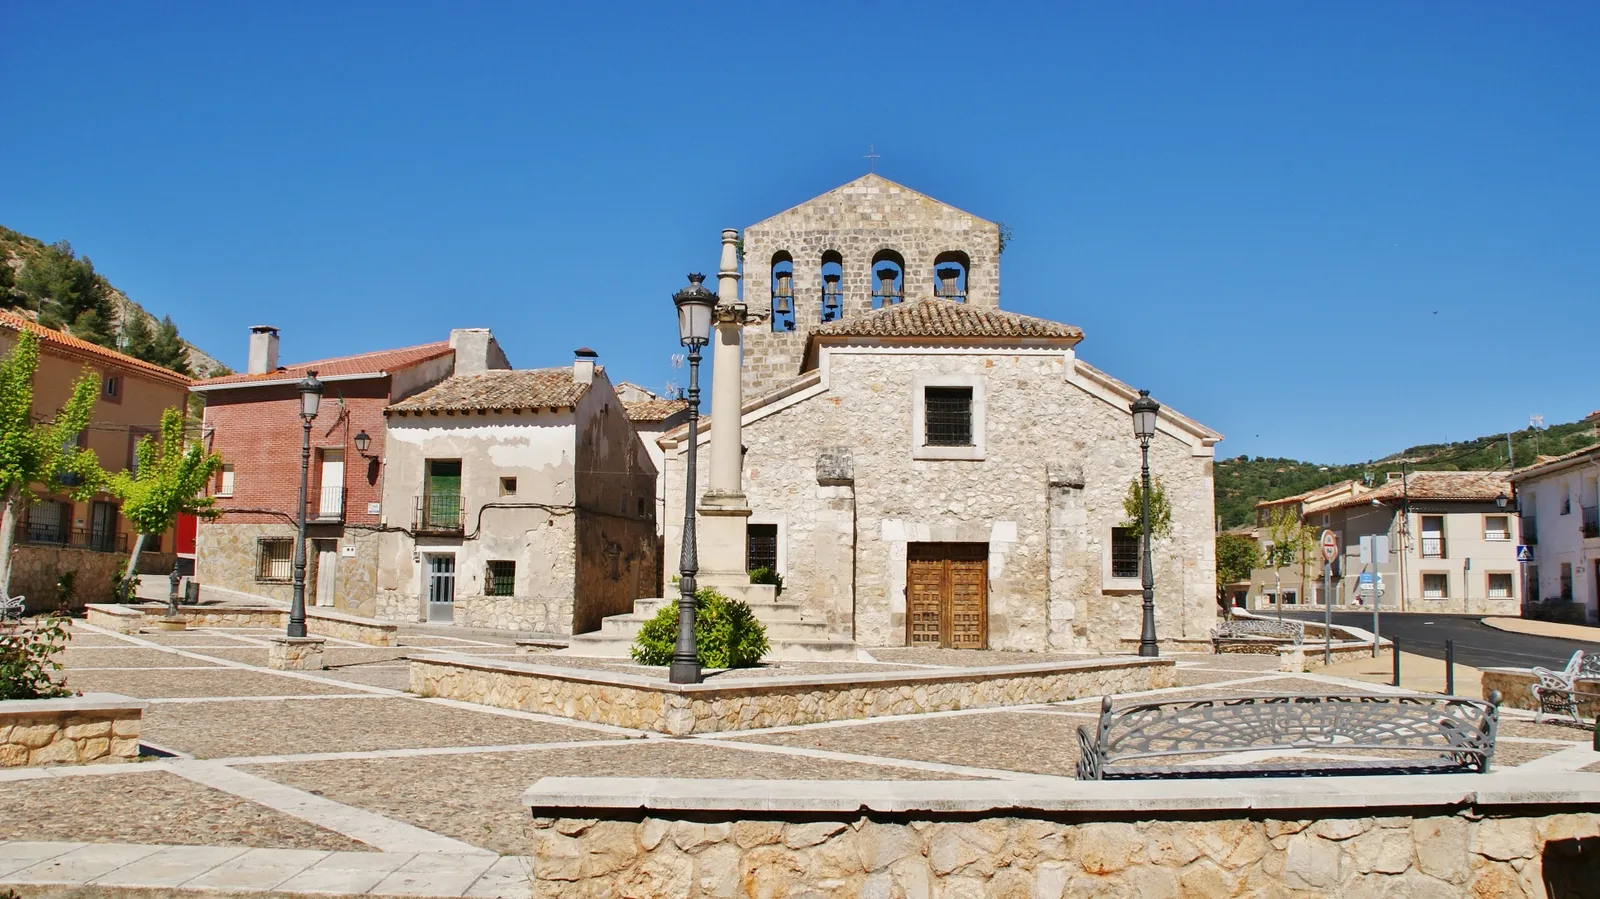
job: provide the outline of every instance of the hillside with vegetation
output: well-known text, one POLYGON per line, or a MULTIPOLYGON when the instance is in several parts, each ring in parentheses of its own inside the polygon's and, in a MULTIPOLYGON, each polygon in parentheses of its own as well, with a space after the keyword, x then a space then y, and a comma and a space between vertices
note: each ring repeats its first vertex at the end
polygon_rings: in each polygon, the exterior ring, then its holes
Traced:
POLYGON ((169 315, 158 319, 96 272, 89 257, 77 254, 65 240, 52 245, 0 226, 0 307, 33 319, 44 325, 189 376, 206 377, 229 372, 219 361, 183 340, 169 315))
MULTIPOLYGON (((1495 434, 1460 442, 1418 445, 1376 460, 1352 464, 1322 465, 1290 459, 1241 456, 1218 461, 1215 466, 1216 512, 1224 529, 1253 521, 1255 503, 1284 497, 1347 480, 1360 480, 1370 475, 1374 483, 1383 483, 1387 472, 1400 470, 1403 461, 1409 470, 1507 470, 1507 434, 1495 434)), ((1597 443, 1595 423, 1573 422, 1535 430, 1530 429, 1510 432, 1510 446, 1517 467, 1530 465, 1537 456, 1555 456, 1597 443)))

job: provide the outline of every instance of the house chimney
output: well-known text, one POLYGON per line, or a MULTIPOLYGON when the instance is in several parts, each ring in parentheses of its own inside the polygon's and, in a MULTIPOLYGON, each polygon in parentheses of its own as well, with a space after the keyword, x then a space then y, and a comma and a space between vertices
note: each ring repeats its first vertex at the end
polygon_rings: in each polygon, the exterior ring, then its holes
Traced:
POLYGON ((592 383, 598 354, 590 348, 584 347, 575 351, 575 360, 573 370, 574 383, 587 385, 592 383))
POLYGON ((247 374, 264 374, 278 369, 279 329, 273 326, 258 325, 251 326, 247 368, 247 374))
POLYGON ((509 369, 511 365, 489 329, 474 328, 470 329, 453 329, 450 334, 449 343, 454 352, 454 375, 470 375, 481 374, 487 371, 509 369))

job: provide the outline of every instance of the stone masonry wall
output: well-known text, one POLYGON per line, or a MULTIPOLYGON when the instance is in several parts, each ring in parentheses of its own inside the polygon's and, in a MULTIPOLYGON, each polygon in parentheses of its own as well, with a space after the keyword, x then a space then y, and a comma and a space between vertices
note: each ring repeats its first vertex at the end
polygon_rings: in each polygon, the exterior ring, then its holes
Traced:
POLYGON ((978 674, 904 679, 900 682, 846 684, 770 683, 688 691, 601 679, 578 679, 530 670, 536 666, 503 665, 475 666, 428 659, 412 659, 410 689, 414 693, 670 734, 675 736, 892 715, 1029 704, 1170 687, 1176 684, 1172 663, 1112 663, 1070 666, 1057 670, 978 674))
MULTIPOLYGON (((1486 668, 1482 671, 1481 688, 1483 697, 1487 698, 1491 691, 1498 690, 1502 695, 1502 704, 1507 707, 1535 711, 1540 707, 1530 688, 1540 682, 1530 669, 1486 668)), ((1575 690, 1588 695, 1578 697, 1578 709, 1580 715, 1591 720, 1600 715, 1600 680, 1577 680, 1575 690)))
POLYGON ((1534 808, 1520 814, 1440 813, 1434 810, 1383 817, 1227 817, 1184 820, 1090 820, 1068 817, 873 816, 787 818, 759 815, 737 820, 688 814, 617 819, 546 817, 561 811, 535 808, 529 855, 533 860, 533 896, 572 898, 625 896, 718 897, 1007 897, 1041 899, 1084 896, 1124 899, 1240 897, 1528 897, 1593 895, 1593 853, 1600 838, 1600 814, 1552 814, 1534 808))
MULTIPOLYGON (((1121 637, 1138 636, 1139 579, 1108 580, 1110 530, 1124 519, 1122 500, 1139 471, 1140 456, 1125 406, 1092 395, 1068 377, 1076 363, 1070 353, 1030 351, 950 352, 883 350, 829 351, 826 391, 744 425, 744 485, 756 520, 783 520, 779 538, 786 543, 784 600, 802 603, 806 614, 827 620, 831 631, 872 647, 904 645, 906 546, 911 541, 969 541, 989 544, 989 647, 1019 650, 1118 650, 1121 637), (912 459, 912 406, 917 378, 936 375, 969 376, 982 385, 986 403, 985 458, 981 461, 912 459), (818 482, 818 459, 846 452, 852 460, 853 489, 818 482)), ((1161 481, 1173 510, 1172 533, 1155 542, 1157 625, 1162 638, 1206 638, 1215 620, 1212 458, 1162 431, 1151 446, 1151 470, 1161 481)), ((666 456, 666 547, 680 546, 684 471, 681 451, 666 456)))
MULTIPOLYGON (((280 580, 261 580, 257 578, 259 541, 264 538, 295 538, 295 526, 285 522, 202 522, 197 529, 196 550, 196 576, 203 585, 288 602, 294 590, 288 576, 280 580)), ((308 527, 306 593, 308 606, 315 603, 318 571, 317 541, 331 541, 337 547, 335 565, 334 608, 365 617, 376 615, 376 592, 379 533, 375 530, 345 526, 316 525, 308 527), (355 547, 355 556, 344 556, 345 546, 355 547)))
POLYGON ((892 250, 904 258, 903 293, 909 301, 933 297, 936 256, 951 250, 968 255, 967 302, 990 307, 999 306, 999 226, 875 175, 867 175, 747 228, 743 234, 743 298, 751 310, 771 311, 772 257, 781 250, 793 258, 794 331, 772 330, 770 323, 746 330, 743 373, 744 395, 751 397, 797 376, 809 331, 821 324, 822 255, 830 250, 842 256, 843 318, 852 318, 868 313, 877 279, 872 274, 874 256, 881 250, 892 250))
POLYGON ((59 604, 56 600, 56 586, 61 573, 69 571, 76 572, 74 603, 79 606, 89 602, 101 602, 110 598, 110 585, 113 574, 124 570, 129 559, 127 553, 105 553, 79 549, 33 544, 18 544, 14 549, 11 578, 9 584, 10 596, 25 596, 25 608, 29 614, 56 610, 59 604))
POLYGON ((0 767, 39 766, 58 764, 90 764, 128 762, 137 760, 141 713, 140 709, 87 709, 59 712, 14 710, 10 706, 27 706, 30 701, 12 701, 0 705, 0 767))

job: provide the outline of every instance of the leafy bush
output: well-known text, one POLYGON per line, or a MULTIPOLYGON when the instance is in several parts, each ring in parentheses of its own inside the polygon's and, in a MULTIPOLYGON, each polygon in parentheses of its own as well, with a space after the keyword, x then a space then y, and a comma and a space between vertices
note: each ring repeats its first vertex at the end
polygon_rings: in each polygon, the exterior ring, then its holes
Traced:
MULTIPOLYGON (((769 650, 765 629, 745 602, 731 599, 710 587, 696 591, 696 611, 695 634, 699 664, 704 668, 726 668, 755 667, 769 650)), ((662 608, 642 626, 630 651, 631 658, 643 665, 662 666, 670 664, 677 636, 679 604, 675 601, 662 608)))
POLYGON ((58 610, 63 614, 70 614, 73 610, 76 593, 76 571, 66 571, 58 574, 57 582, 55 590, 58 610))
POLYGON ((63 668, 53 657, 64 647, 68 638, 64 617, 52 616, 45 619, 36 619, 29 623, 9 621, 0 626, 0 700, 52 698, 73 695, 71 691, 51 679, 50 674, 63 668))
POLYGON ((110 590, 111 594, 110 601, 114 603, 128 604, 135 600, 135 592, 138 582, 138 574, 125 578, 122 568, 118 567, 112 573, 110 590))
POLYGON ((782 596, 784 580, 782 575, 773 569, 763 566, 750 571, 749 575, 751 584, 768 584, 776 586, 776 595, 782 596))

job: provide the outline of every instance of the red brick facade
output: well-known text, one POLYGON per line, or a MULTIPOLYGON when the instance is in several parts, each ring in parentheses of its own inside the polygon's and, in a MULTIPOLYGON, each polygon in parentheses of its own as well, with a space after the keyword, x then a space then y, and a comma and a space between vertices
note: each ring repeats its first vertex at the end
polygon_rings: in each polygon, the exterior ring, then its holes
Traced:
MULTIPOLYGON (((300 397, 294 384, 210 391, 207 395, 205 422, 212 449, 221 454, 226 464, 233 466, 233 496, 218 496, 222 523, 291 522, 296 516, 303 430, 300 415, 300 397)), ((382 459, 386 431, 383 410, 389 399, 390 380, 387 376, 326 383, 318 416, 312 422, 308 499, 314 518, 321 486, 320 479, 322 449, 341 449, 344 453, 344 522, 348 525, 378 525, 381 515, 368 512, 369 505, 382 502, 382 459), (371 441, 364 457, 358 453, 353 439, 364 429, 371 441)), ((214 495, 220 487, 220 479, 212 485, 214 495)))

